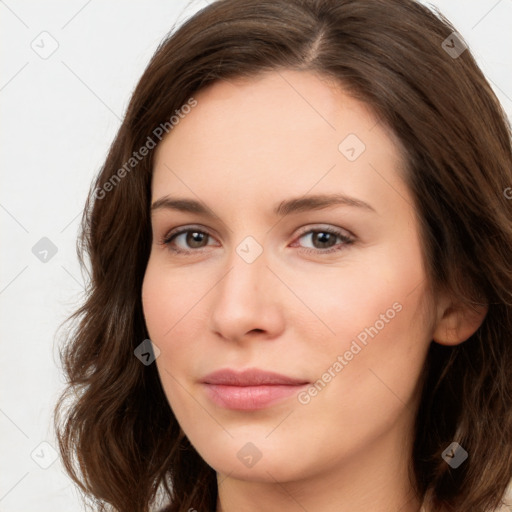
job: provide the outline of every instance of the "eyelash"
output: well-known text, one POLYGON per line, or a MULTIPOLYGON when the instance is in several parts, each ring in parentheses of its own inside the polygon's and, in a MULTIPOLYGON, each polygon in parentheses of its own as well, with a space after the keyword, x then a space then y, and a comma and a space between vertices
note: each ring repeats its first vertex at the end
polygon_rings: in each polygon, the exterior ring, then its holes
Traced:
MULTIPOLYGON (((341 246, 336 247, 336 245, 327 249, 302 248, 301 251, 310 254, 329 254, 343 250, 347 245, 351 245, 355 240, 351 237, 346 235, 341 231, 331 227, 326 228, 321 228, 304 230, 297 238, 298 240, 308 234, 317 233, 327 233, 337 236, 342 242, 341 246)), ((186 250, 174 248, 171 246, 171 242, 177 237, 182 234, 191 232, 200 233, 210 237, 212 236, 208 233, 198 228, 190 227, 180 229, 176 231, 172 231, 167 234, 160 240, 160 244, 166 246, 172 252, 176 254, 190 254, 196 252, 202 252, 206 247, 195 249, 186 250)))

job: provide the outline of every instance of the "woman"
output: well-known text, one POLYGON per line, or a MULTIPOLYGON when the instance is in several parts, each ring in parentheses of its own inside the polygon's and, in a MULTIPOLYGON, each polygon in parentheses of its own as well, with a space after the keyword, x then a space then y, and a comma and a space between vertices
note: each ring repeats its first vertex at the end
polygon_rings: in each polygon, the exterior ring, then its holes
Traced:
POLYGON ((135 90, 125 118, 91 194, 84 215, 82 241, 93 268, 88 299, 74 317, 79 321, 63 355, 70 384, 56 415, 61 451, 68 471, 98 508, 144 512, 157 505, 169 511, 309 510, 335 511, 485 511, 499 508, 512 475, 512 269, 511 136, 504 112, 465 44, 448 21, 412 0, 219 0, 195 15, 160 46, 135 90))

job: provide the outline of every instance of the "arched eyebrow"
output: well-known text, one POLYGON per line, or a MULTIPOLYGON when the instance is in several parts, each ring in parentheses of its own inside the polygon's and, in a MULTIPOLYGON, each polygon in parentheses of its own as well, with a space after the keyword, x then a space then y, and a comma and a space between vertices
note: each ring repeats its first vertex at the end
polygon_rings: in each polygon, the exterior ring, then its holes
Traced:
POLYGON ((313 210, 318 210, 334 206, 346 206, 365 209, 372 212, 377 213, 375 209, 369 204, 359 199, 341 194, 320 194, 318 195, 303 196, 298 198, 293 198, 283 201, 276 206, 273 211, 276 216, 283 216, 296 213, 313 210))
MULTIPOLYGON (((335 206, 345 206, 358 208, 372 212, 377 213, 375 209, 369 204, 359 199, 341 194, 320 194, 288 199, 281 202, 273 208, 273 214, 278 217, 283 217, 287 215, 308 211, 319 210, 335 206)), ((153 212, 163 209, 169 209, 184 212, 195 213, 210 218, 217 217, 211 210, 202 203, 194 199, 184 198, 176 198, 169 196, 164 196, 152 203, 151 210, 153 212)))

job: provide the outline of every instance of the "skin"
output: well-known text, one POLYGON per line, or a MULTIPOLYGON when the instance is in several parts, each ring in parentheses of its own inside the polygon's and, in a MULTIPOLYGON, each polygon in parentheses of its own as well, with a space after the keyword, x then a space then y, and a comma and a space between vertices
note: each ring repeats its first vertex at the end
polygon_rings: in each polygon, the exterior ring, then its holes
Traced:
POLYGON ((414 416, 418 405, 419 378, 430 342, 454 344, 464 341, 476 330, 484 315, 471 316, 446 296, 431 297, 412 197, 401 177, 402 147, 364 104, 357 102, 332 83, 311 73, 287 70, 267 73, 251 79, 217 82, 195 95, 198 104, 170 133, 156 149, 152 187, 152 203, 166 196, 199 200, 215 216, 158 208, 152 214, 153 243, 142 290, 144 312, 149 335, 161 353, 155 362, 169 403, 185 434, 205 461, 217 471, 219 490, 218 511, 386 511, 416 512, 421 507, 408 478, 414 416), (225 368, 260 368, 315 382, 330 368, 332 379, 304 405, 294 396, 259 411, 233 411, 214 404, 198 381, 212 371, 225 368), (307 195, 341 193, 368 203, 376 211, 343 204, 276 217, 271 209, 286 199, 307 195), (387 322, 338 373, 331 368, 364 329, 375 325, 384 313, 387 322), (338 148, 348 134, 355 134, 367 148, 352 162, 338 148), (173 228, 190 226, 211 235, 196 242, 182 234, 167 246, 161 242, 173 228), (254 238, 264 251, 250 264, 235 251, 248 235, 254 238), (326 246, 310 231, 330 227, 352 236, 353 243, 345 244, 334 234, 326 246), (249 442, 258 448, 262 459, 247 468, 236 455, 249 442), (170 246, 191 252, 187 254, 172 253, 170 246), (385 313, 401 306, 392 319, 385 313), (340 250, 325 254, 332 245, 340 250))

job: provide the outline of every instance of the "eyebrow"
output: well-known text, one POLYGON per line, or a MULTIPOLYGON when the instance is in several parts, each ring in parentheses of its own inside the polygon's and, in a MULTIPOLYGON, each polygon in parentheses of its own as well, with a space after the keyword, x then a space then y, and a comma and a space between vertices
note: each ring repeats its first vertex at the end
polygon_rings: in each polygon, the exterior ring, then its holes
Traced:
MULTIPOLYGON (((375 209, 369 204, 361 200, 341 194, 320 194, 288 199, 283 201, 274 207, 273 212, 275 216, 283 217, 290 214, 322 209, 334 206, 345 206, 358 208, 377 213, 375 209)), ((170 209, 183 212, 195 213, 210 218, 217 217, 210 209, 200 202, 192 199, 182 198, 174 198, 169 196, 165 196, 155 201, 150 208, 152 212, 163 209, 170 209)))

